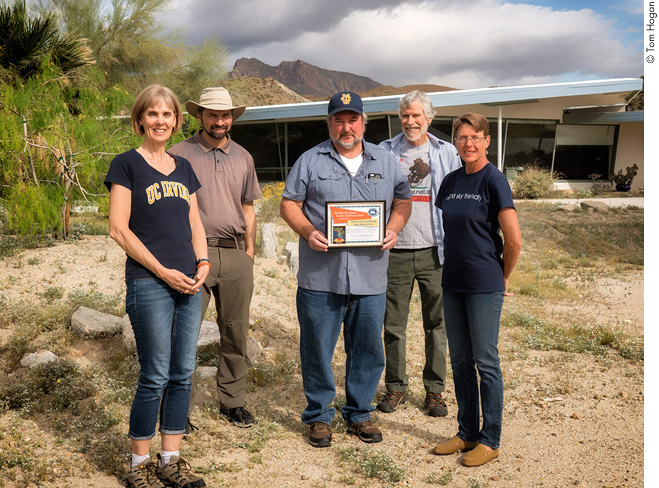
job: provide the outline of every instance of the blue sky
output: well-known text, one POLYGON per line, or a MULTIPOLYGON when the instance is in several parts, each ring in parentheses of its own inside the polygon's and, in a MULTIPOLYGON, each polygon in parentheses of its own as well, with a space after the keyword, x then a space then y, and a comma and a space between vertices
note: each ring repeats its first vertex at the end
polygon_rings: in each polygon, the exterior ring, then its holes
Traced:
POLYGON ((213 36, 219 36, 230 51, 229 70, 238 57, 255 57, 270 65, 300 59, 323 68, 350 72, 370 77, 380 83, 398 86, 416 83, 433 83, 460 88, 530 84, 639 76, 643 74, 643 0, 527 0, 427 0, 423 1, 379 0, 336 0, 330 1, 292 0, 172 0, 173 10, 164 16, 168 25, 181 27, 186 33, 187 43, 198 44, 213 36))

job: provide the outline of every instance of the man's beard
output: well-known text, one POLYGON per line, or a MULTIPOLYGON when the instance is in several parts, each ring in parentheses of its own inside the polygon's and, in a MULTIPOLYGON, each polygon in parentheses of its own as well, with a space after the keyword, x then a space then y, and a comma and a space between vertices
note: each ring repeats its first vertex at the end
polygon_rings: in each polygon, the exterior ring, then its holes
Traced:
POLYGON ((352 133, 353 139, 354 140, 350 143, 344 142, 340 137, 338 138, 333 138, 331 137, 332 142, 337 145, 347 150, 353 149, 354 148, 361 144, 363 137, 358 137, 353 134, 352 133))
POLYGON ((227 137, 229 131, 227 127, 228 126, 219 126, 215 125, 210 127, 210 130, 205 128, 205 125, 203 128, 204 132, 210 137, 214 139, 221 140, 227 137), (226 129, 224 133, 220 134, 219 134, 212 132, 212 128, 222 129, 222 128, 226 129))
POLYGON ((415 137, 410 137, 404 128, 405 137, 406 137, 408 141, 414 142, 418 140, 423 137, 423 135, 427 133, 428 128, 428 124, 424 123, 419 128, 419 132, 417 136, 415 137))

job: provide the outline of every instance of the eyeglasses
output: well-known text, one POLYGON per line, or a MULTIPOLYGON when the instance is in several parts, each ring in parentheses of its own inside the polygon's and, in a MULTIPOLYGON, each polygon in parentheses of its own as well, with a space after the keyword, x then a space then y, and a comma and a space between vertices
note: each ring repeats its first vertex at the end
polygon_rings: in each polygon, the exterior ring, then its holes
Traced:
POLYGON ((477 144, 482 140, 489 136, 482 137, 480 136, 462 136, 454 139, 461 144, 466 144, 468 140, 474 144, 477 144))

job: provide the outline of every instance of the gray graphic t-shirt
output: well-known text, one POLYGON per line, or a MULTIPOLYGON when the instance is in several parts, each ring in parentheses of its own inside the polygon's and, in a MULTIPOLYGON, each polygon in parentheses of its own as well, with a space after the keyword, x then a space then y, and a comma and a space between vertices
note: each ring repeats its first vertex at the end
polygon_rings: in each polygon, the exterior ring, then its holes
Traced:
POLYGON ((413 206, 410 219, 398 236, 397 249, 417 249, 430 247, 434 245, 432 218, 431 185, 429 154, 430 145, 429 141, 420 146, 415 146, 408 143, 406 139, 402 139, 401 144, 399 163, 408 179, 413 195, 412 200, 413 206))

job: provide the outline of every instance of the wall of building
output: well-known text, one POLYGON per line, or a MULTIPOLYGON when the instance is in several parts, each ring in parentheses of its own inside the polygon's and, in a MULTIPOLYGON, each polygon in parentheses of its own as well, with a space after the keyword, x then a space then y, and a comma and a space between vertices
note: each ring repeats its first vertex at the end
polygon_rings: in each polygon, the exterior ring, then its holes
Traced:
POLYGON ((635 164, 639 167, 638 173, 632 183, 632 190, 638 190, 644 187, 644 122, 626 122, 620 124, 620 128, 615 161, 615 172, 622 170, 625 172, 626 167, 635 164))

